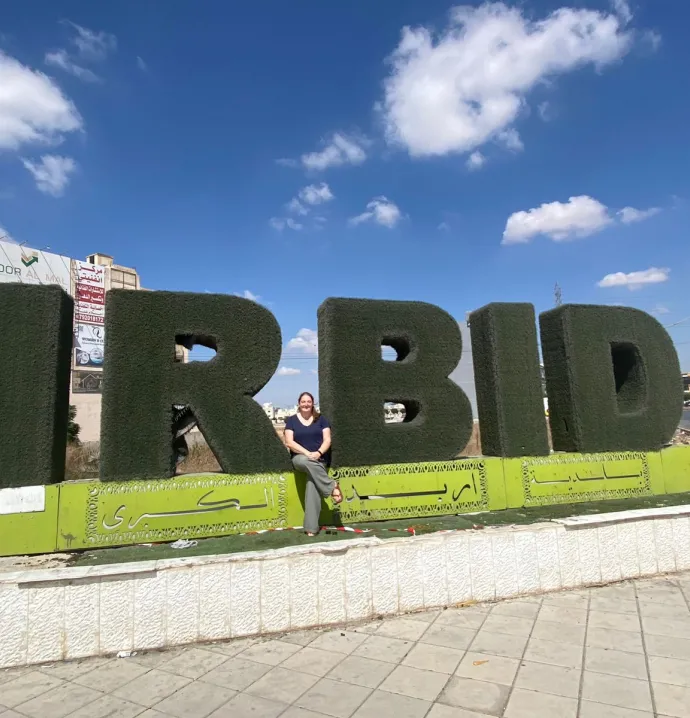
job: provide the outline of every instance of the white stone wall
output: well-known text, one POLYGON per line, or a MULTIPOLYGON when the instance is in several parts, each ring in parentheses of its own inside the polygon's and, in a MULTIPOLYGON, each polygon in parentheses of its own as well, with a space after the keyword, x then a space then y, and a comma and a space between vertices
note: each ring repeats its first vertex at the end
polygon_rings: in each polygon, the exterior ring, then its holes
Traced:
POLYGON ((690 506, 572 518, 529 526, 435 533, 426 536, 385 539, 371 538, 262 552, 173 559, 92 567, 48 569, 0 573, 0 668, 127 651, 149 649, 356 621, 475 600, 482 601, 617 581, 639 576, 690 569, 690 506))
POLYGON ((70 403, 76 407, 77 411, 75 421, 80 427, 79 439, 84 443, 97 442, 100 438, 100 430, 102 395, 99 393, 83 393, 79 392, 70 394, 70 403))

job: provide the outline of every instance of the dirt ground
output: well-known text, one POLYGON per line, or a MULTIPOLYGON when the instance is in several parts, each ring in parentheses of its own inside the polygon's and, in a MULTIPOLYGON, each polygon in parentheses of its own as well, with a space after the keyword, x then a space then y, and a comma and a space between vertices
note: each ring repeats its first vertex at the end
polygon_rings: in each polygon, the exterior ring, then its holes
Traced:
MULTIPOLYGON (((66 480, 97 479, 99 468, 98 464, 99 458, 97 445, 68 447, 66 462, 66 480)), ((221 470, 218 462, 200 433, 195 432, 193 441, 189 441, 189 456, 178 466, 178 474, 217 472, 221 470)), ((481 445, 479 424, 475 422, 470 440, 465 448, 457 457, 481 456, 481 445)), ((281 440, 284 441, 284 428, 280 426, 275 429, 281 440)))

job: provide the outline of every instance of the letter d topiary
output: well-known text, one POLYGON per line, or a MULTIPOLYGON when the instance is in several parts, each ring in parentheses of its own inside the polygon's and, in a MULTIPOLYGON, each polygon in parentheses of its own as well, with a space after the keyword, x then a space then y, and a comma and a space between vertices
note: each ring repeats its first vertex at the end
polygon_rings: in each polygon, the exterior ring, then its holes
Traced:
POLYGON ((584 452, 615 451, 657 451, 673 437, 682 413, 683 389, 679 361, 671 338, 658 321, 642 311, 630 308, 588 305, 566 305, 540 315, 540 329, 554 450, 584 452))

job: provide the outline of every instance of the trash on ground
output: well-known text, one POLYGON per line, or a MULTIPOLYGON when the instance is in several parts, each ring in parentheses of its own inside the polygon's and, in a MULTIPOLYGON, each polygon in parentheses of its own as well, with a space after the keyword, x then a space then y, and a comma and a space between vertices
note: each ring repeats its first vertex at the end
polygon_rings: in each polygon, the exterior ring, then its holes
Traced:
POLYGON ((170 547, 174 549, 186 549, 191 548, 197 546, 198 542, 199 541, 193 540, 184 539, 180 539, 170 544, 170 547))

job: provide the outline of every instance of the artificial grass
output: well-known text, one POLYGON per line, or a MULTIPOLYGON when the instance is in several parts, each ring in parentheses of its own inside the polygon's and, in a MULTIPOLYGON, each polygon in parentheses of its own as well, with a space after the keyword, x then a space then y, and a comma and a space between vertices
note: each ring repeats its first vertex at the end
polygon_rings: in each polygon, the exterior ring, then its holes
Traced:
POLYGON ((492 303, 470 314, 471 336, 475 383, 483 455, 504 457, 539 456, 550 454, 544 411, 534 307, 529 303, 492 303))
POLYGON ((650 315, 633 308, 587 305, 565 305, 540 315, 541 340, 549 405, 550 422, 554 451, 596 452, 601 451, 656 451, 668 443, 675 433, 682 414, 683 390, 679 361, 671 338, 659 322, 650 315))
POLYGON ((690 493, 630 499, 513 509, 470 515, 432 517, 356 524, 357 528, 370 530, 370 533, 360 534, 338 531, 322 532, 315 537, 308 537, 301 531, 279 531, 256 535, 239 535, 199 540, 195 546, 181 550, 171 548, 170 544, 91 550, 72 554, 71 565, 97 565, 136 561, 227 554, 278 549, 290 546, 302 546, 374 536, 378 538, 400 538, 411 534, 401 532, 413 527, 417 536, 443 530, 463 530, 488 526, 525 525, 578 515, 594 515, 600 513, 690 504, 690 493))
POLYGON ((32 286, 20 284, 0 284, 0 335, 5 337, 0 347, 0 488, 42 485, 59 482, 64 478, 69 402, 69 390, 72 342, 73 299, 58 286, 32 286))
POLYGON ((191 405, 201 430, 224 472, 231 474, 256 474, 290 469, 287 453, 261 408, 252 398, 269 380, 278 366, 281 352, 281 332, 273 315, 261 305, 236 296, 156 291, 149 293, 114 289, 106 295, 106 359, 103 392, 100 477, 104 481, 158 478, 175 473, 171 431, 173 404, 191 405), (197 344, 216 350, 217 355, 208 362, 175 363, 175 344, 190 346, 197 344))
POLYGON ((458 364, 462 351, 462 337, 456 321, 442 309, 431 304, 416 302, 329 298, 318 309, 320 402, 321 409, 333 425, 333 467, 450 460, 464 449, 472 433, 473 422, 470 402, 464 392, 448 377, 458 364), (405 404, 405 422, 385 424, 383 406, 387 401, 405 404), (396 361, 382 360, 382 346, 391 346, 399 354, 396 361))

